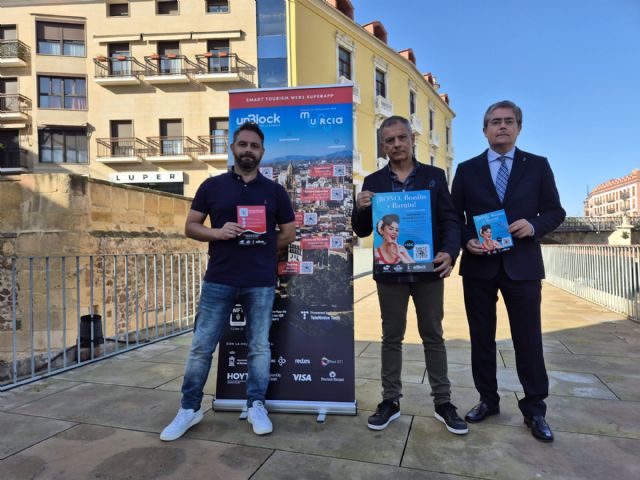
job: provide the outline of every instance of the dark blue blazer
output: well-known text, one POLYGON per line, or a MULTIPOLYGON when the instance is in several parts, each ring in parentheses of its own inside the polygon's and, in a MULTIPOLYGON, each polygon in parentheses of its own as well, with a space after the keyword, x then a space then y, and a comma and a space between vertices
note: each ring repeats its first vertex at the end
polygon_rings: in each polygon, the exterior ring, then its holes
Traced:
MULTIPOLYGON (((436 254, 441 251, 449 253, 454 263, 460 251, 460 227, 457 215, 449 192, 447 180, 443 170, 439 168, 423 164, 418 162, 416 175, 413 190, 430 190, 430 195, 432 226, 433 250, 436 254)), ((392 181, 389 165, 365 177, 362 189, 376 193, 388 192, 392 191, 392 181)), ((352 213, 352 224, 354 233, 360 237, 367 237, 373 232, 372 208, 368 207, 359 212, 355 206, 352 213)), ((374 279, 383 283, 398 283, 403 281, 397 276, 403 276, 407 279, 407 274, 386 274, 374 274, 374 279)), ((428 281, 439 279, 439 274, 430 273, 412 273, 413 278, 428 281)))
POLYGON ((488 163, 487 151, 476 157, 459 164, 452 185, 452 195, 454 204, 462 223, 462 233, 461 242, 463 250, 460 267, 460 274, 469 278, 484 279, 494 278, 498 274, 501 261, 507 275, 514 281, 535 280, 544 278, 544 268, 539 240, 561 224, 566 214, 561 205, 552 170, 546 158, 516 149, 503 203, 499 199, 491 175, 488 163), (473 222, 473 216, 497 210, 504 209, 509 223, 522 218, 530 222, 535 230, 535 236, 522 239, 514 239, 514 248, 499 254, 482 256, 470 254, 465 247, 469 239, 478 237, 473 222))

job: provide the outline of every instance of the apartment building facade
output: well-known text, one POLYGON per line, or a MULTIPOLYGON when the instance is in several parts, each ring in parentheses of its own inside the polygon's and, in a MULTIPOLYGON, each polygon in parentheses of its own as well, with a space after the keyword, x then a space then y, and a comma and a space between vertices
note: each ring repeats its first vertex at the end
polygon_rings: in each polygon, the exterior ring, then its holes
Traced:
POLYGON ((377 21, 361 26, 354 21, 353 6, 346 0, 0 0, 0 173, 41 172, 69 172, 191 196, 205 178, 225 171, 228 157, 228 91, 232 89, 267 88, 343 83, 354 84, 354 181, 358 186, 366 175, 382 165, 376 137, 381 120, 395 113, 410 118, 416 137, 416 156, 420 161, 441 167, 451 176, 453 153, 451 122, 454 116, 446 94, 439 93, 435 76, 418 72, 412 48, 396 51, 388 45, 384 25, 377 21))
POLYGON ((609 180, 598 185, 589 193, 584 203, 584 213, 586 217, 612 217, 625 215, 632 216, 636 216, 640 215, 639 195, 640 191, 640 170, 634 169, 631 173, 620 178, 609 180))

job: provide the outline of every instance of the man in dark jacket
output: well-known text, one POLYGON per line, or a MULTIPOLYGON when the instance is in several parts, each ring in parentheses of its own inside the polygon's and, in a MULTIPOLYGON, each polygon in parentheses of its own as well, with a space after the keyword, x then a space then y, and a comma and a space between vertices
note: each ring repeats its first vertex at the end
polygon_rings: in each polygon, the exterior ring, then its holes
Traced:
POLYGON ((379 139, 382 149, 389 159, 388 165, 365 178, 362 191, 358 194, 352 216, 353 230, 360 237, 369 236, 373 231, 372 210, 372 199, 377 192, 428 191, 431 208, 433 251, 437 252, 433 260, 435 267, 432 272, 375 273, 382 320, 381 372, 383 391, 383 401, 379 404, 375 413, 368 420, 368 428, 380 431, 400 416, 399 400, 402 395, 401 373, 402 365, 402 342, 404 337, 409 297, 412 297, 416 310, 419 332, 423 342, 427 372, 435 407, 435 417, 443 423, 450 432, 457 434, 468 433, 467 424, 456 414, 456 408, 450 401, 450 383, 448 377, 446 351, 442 332, 444 279, 449 276, 460 247, 460 227, 448 189, 446 177, 441 169, 418 163, 413 154, 414 137, 408 121, 404 117, 392 116, 383 122, 379 130, 379 139))
POLYGON ((463 280, 465 307, 469 324, 472 350, 472 370, 475 385, 481 400, 464 418, 471 423, 482 422, 486 417, 499 413, 499 399, 496 375, 496 310, 497 292, 501 292, 507 310, 515 352, 517 372, 524 391, 524 397, 519 400, 519 407, 534 437, 545 442, 553 442, 553 434, 545 419, 546 407, 544 400, 548 394, 548 380, 543 357, 541 326, 541 280, 545 275, 539 239, 556 228, 565 219, 565 212, 561 205, 553 174, 546 158, 522 151, 514 146, 522 127, 522 110, 511 101, 502 101, 491 105, 485 113, 483 130, 490 148, 481 154, 458 165, 451 191, 455 206, 463 222, 462 231, 463 252, 460 269, 463 280), (504 209, 514 247, 497 255, 485 255, 476 233, 473 217, 504 209))

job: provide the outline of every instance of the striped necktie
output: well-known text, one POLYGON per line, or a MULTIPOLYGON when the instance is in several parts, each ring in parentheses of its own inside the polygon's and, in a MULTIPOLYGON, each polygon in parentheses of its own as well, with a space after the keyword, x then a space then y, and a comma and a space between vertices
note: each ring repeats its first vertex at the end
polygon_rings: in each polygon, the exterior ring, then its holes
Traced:
POLYGON ((503 156, 498 158, 501 164, 498 171, 495 184, 497 193, 500 200, 502 203, 507 188, 507 184, 509 176, 509 171, 507 166, 506 161, 508 157, 503 156))

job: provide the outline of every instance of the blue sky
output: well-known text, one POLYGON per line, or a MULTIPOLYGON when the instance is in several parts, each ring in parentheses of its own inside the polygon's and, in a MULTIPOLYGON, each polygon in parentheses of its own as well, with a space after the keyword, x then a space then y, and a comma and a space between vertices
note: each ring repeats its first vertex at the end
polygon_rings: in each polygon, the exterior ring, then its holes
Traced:
POLYGON ((377 19, 383 23, 388 33, 388 45, 395 50, 413 48, 420 72, 433 72, 441 86, 440 91, 448 93, 456 118, 453 124, 453 140, 456 151, 455 165, 483 151, 487 145, 482 132, 482 116, 488 105, 502 99, 514 100, 523 110, 523 128, 517 144, 521 149, 548 157, 555 174, 562 202, 569 216, 581 216, 587 190, 608 179, 623 176, 640 167, 640 160, 635 143, 640 137, 640 0, 404 0, 396 2, 385 0, 351 0, 355 10, 355 19, 360 25, 377 19))

